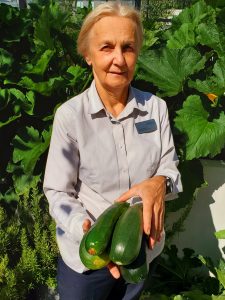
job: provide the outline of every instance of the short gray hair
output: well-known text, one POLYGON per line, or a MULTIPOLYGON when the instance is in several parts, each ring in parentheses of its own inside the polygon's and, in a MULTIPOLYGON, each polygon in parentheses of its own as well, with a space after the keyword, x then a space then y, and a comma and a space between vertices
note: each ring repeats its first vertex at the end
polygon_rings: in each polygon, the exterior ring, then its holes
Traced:
POLYGON ((84 20, 83 24, 79 33, 77 43, 77 51, 80 55, 84 57, 88 48, 88 40, 89 34, 94 24, 98 21, 104 17, 109 16, 118 16, 128 18, 132 20, 136 24, 137 28, 137 37, 138 49, 140 49, 142 44, 143 38, 143 31, 141 19, 139 11, 132 7, 127 5, 124 5, 119 2, 115 1, 116 2, 106 2, 99 5, 88 14, 84 20))

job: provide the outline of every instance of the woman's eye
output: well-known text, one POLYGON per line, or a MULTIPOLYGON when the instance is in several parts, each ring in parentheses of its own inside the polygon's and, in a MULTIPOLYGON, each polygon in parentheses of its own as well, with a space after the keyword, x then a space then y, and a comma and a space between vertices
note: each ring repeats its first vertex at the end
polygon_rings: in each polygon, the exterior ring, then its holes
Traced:
POLYGON ((125 51, 134 51, 134 48, 130 45, 125 45, 124 48, 125 51))
POLYGON ((106 45, 102 47, 101 50, 104 51, 109 51, 113 48, 109 45, 106 45))

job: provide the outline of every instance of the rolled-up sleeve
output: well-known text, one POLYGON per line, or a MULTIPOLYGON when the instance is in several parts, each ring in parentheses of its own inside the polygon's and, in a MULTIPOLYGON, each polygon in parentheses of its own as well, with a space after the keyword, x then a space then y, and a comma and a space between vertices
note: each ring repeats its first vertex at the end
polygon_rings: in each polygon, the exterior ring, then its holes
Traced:
POLYGON ((44 180, 43 189, 49 203, 49 210, 51 215, 54 219, 61 234, 66 234, 69 239, 73 241, 79 241, 83 235, 82 225, 84 220, 89 217, 85 209, 81 204, 77 197, 77 193, 75 189, 77 182, 79 159, 79 152, 77 142, 69 134, 71 123, 73 117, 72 112, 68 107, 62 106, 56 111, 54 120, 50 145, 46 166, 44 180))
POLYGON ((180 192, 182 192, 182 188, 181 177, 179 172, 177 168, 179 162, 178 159, 175 148, 169 120, 168 111, 167 106, 166 108, 166 104, 163 100, 162 104, 164 105, 164 109, 162 110, 163 114, 161 118, 160 131, 161 129, 161 155, 160 162, 159 166, 155 175, 161 175, 165 176, 170 177, 173 183, 173 188, 172 193, 167 195, 166 200, 168 200, 172 199, 180 192))

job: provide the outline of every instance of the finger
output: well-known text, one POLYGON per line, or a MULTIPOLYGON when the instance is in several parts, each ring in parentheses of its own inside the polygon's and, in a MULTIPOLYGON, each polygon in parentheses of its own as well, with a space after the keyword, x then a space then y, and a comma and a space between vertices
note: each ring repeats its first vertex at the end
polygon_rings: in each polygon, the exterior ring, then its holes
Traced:
POLYGON ((115 200, 115 202, 124 202, 128 200, 133 197, 138 196, 137 191, 137 190, 136 186, 134 186, 126 192, 121 195, 120 197, 115 200))
POLYGON ((152 237, 154 238, 154 242, 152 246, 154 247, 156 242, 158 241, 160 234, 160 218, 162 209, 161 206, 159 208, 159 204, 156 204, 154 208, 154 217, 152 219, 152 226, 153 230, 152 237))
POLYGON ((150 235, 151 231, 152 215, 152 205, 149 205, 149 203, 143 199, 143 229, 146 235, 150 235))
POLYGON ((163 204, 162 209, 160 214, 159 223, 159 230, 160 234, 159 238, 160 240, 164 227, 164 223, 165 209, 165 204, 163 204))
POLYGON ((160 241, 163 228, 164 224, 164 203, 158 210, 157 205, 155 205, 154 210, 154 212, 152 218, 151 230, 150 237, 149 242, 150 240, 150 246, 152 250, 157 242, 160 241))
POLYGON ((91 225, 91 221, 89 219, 85 219, 82 226, 83 232, 85 233, 90 229, 91 225))
POLYGON ((120 276, 119 268, 113 263, 111 261, 107 266, 112 276, 116 279, 118 279, 120 276))
POLYGON ((149 238, 149 248, 152 249, 154 248, 156 241, 156 236, 157 234, 155 224, 155 214, 153 214, 152 217, 151 230, 149 238))

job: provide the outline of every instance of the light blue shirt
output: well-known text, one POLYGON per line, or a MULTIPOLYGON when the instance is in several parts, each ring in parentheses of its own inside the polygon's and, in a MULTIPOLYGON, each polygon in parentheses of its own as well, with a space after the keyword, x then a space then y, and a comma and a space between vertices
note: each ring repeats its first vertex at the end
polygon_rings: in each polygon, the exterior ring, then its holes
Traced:
MULTIPOLYGON (((49 152, 46 167, 44 183, 44 191, 49 203, 50 214, 54 218, 57 228, 57 241, 62 258, 69 267, 80 273, 86 270, 79 257, 79 246, 83 233, 82 226, 84 219, 89 218, 94 222, 96 218, 122 194, 135 184, 156 175, 162 175, 170 177, 173 183, 173 193, 167 196, 173 198, 177 193, 182 191, 180 175, 177 169, 178 161, 170 128, 166 103, 161 99, 149 93, 130 87, 127 105, 118 117, 114 117, 107 112, 97 92, 94 80, 88 90, 66 102, 58 108, 55 115, 49 152)), ((148 251, 149 262, 161 253, 164 245, 164 234, 162 240, 157 243, 153 250, 148 251)))

